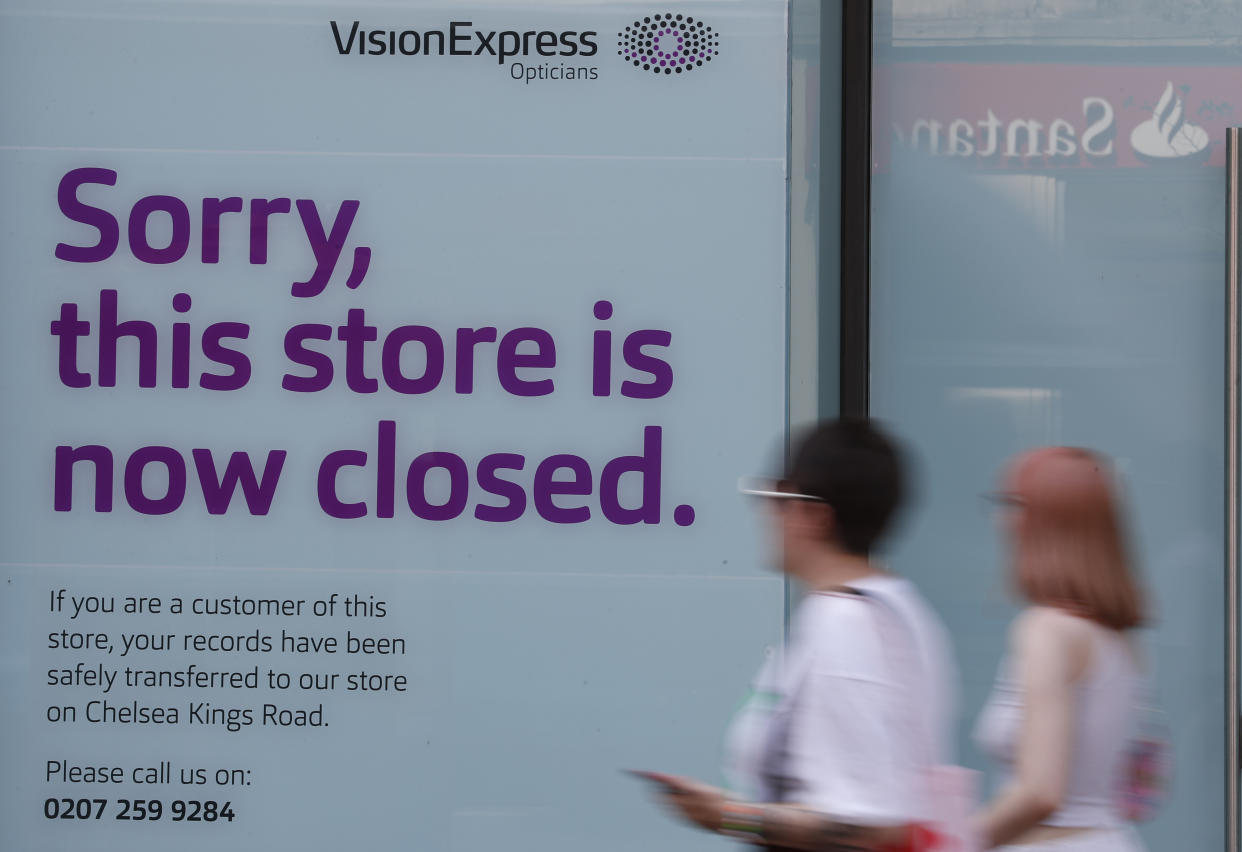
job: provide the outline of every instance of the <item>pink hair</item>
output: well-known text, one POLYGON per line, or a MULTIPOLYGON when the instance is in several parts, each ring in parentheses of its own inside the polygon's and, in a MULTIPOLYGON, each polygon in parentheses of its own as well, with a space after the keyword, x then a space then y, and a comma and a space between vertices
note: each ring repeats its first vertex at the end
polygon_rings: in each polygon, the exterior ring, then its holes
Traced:
POLYGON ((1019 513, 1010 531, 1015 582, 1020 593, 1032 603, 1063 608, 1080 614, 1115 630, 1137 627, 1145 618, 1144 598, 1131 569, 1129 552, 1108 459, 1086 449, 1067 447, 1045 447, 1022 454, 1012 465, 1006 479, 1007 493, 1014 498, 1019 513))

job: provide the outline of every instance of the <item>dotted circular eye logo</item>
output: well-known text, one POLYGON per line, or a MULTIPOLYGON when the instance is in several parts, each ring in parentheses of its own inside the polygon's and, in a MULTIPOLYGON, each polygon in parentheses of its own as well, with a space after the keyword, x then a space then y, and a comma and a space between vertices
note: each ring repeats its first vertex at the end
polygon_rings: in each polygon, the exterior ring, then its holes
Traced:
POLYGON ((653 73, 669 75, 692 71, 710 61, 719 54, 719 40, 714 30, 699 20, 679 14, 667 13, 651 15, 635 21, 618 34, 618 55, 634 66, 653 73))

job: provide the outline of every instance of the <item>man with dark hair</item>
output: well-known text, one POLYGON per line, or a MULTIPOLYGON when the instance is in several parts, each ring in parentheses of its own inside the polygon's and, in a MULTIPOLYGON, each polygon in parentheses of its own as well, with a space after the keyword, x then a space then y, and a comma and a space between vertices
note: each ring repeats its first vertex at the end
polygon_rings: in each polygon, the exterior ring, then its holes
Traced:
POLYGON ((936 767, 951 763, 956 676, 945 630, 911 582, 885 571, 869 554, 881 543, 904 499, 906 488, 901 452, 880 427, 865 419, 842 419, 820 423, 796 441, 782 478, 743 491, 765 499, 779 540, 781 570, 802 583, 807 593, 792 618, 785 653, 764 667, 730 734, 728 771, 745 800, 685 779, 665 778, 669 803, 688 820, 706 828, 776 848, 829 849, 919 848, 920 825, 943 816, 929 781, 936 767))
POLYGON ((824 421, 805 434, 795 446, 782 481, 789 490, 819 499, 832 510, 834 536, 839 547, 849 553, 865 556, 884 535, 905 497, 905 478, 900 452, 892 440, 870 421, 856 418, 824 421))

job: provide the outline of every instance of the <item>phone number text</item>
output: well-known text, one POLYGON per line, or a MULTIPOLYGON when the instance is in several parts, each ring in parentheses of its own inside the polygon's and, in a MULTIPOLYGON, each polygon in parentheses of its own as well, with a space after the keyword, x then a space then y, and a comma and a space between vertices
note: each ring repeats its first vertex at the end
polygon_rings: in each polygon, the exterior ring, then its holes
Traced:
POLYGON ((98 820, 104 818, 106 812, 112 819, 124 821, 158 821, 166 818, 173 822, 202 822, 233 821, 236 815, 229 802, 190 800, 173 800, 166 804, 158 799, 127 799, 47 798, 43 805, 44 816, 51 820, 98 820))

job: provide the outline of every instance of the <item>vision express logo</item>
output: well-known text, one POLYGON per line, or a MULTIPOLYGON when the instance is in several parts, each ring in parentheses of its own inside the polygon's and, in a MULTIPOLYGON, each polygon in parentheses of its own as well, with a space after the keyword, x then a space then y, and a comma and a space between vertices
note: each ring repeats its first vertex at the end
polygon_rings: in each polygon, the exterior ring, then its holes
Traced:
MULTIPOLYGON (((488 30, 476 27, 473 21, 452 21, 443 29, 414 29, 366 28, 357 19, 348 25, 332 20, 330 25, 337 52, 341 55, 430 57, 490 57, 502 66, 509 60, 522 61, 595 57, 599 50, 597 30, 488 30)), ((666 11, 636 19, 617 34, 617 56, 628 65, 660 75, 682 74, 702 67, 719 55, 719 36, 699 18, 666 11)), ((598 79, 598 67, 547 66, 552 76, 539 75, 537 79, 598 79)))
POLYGON ((452 21, 446 29, 421 30, 365 29, 356 19, 347 29, 333 19, 330 24, 338 53, 342 55, 463 56, 491 56, 500 64, 513 57, 592 57, 599 51, 595 31, 530 31, 519 32, 514 30, 488 31, 477 29, 472 21, 452 21))
POLYGON ((666 13, 649 16, 635 21, 618 34, 618 55, 634 66, 658 74, 670 75, 691 71, 711 61, 719 52, 719 39, 711 27, 700 20, 680 14, 666 13))

